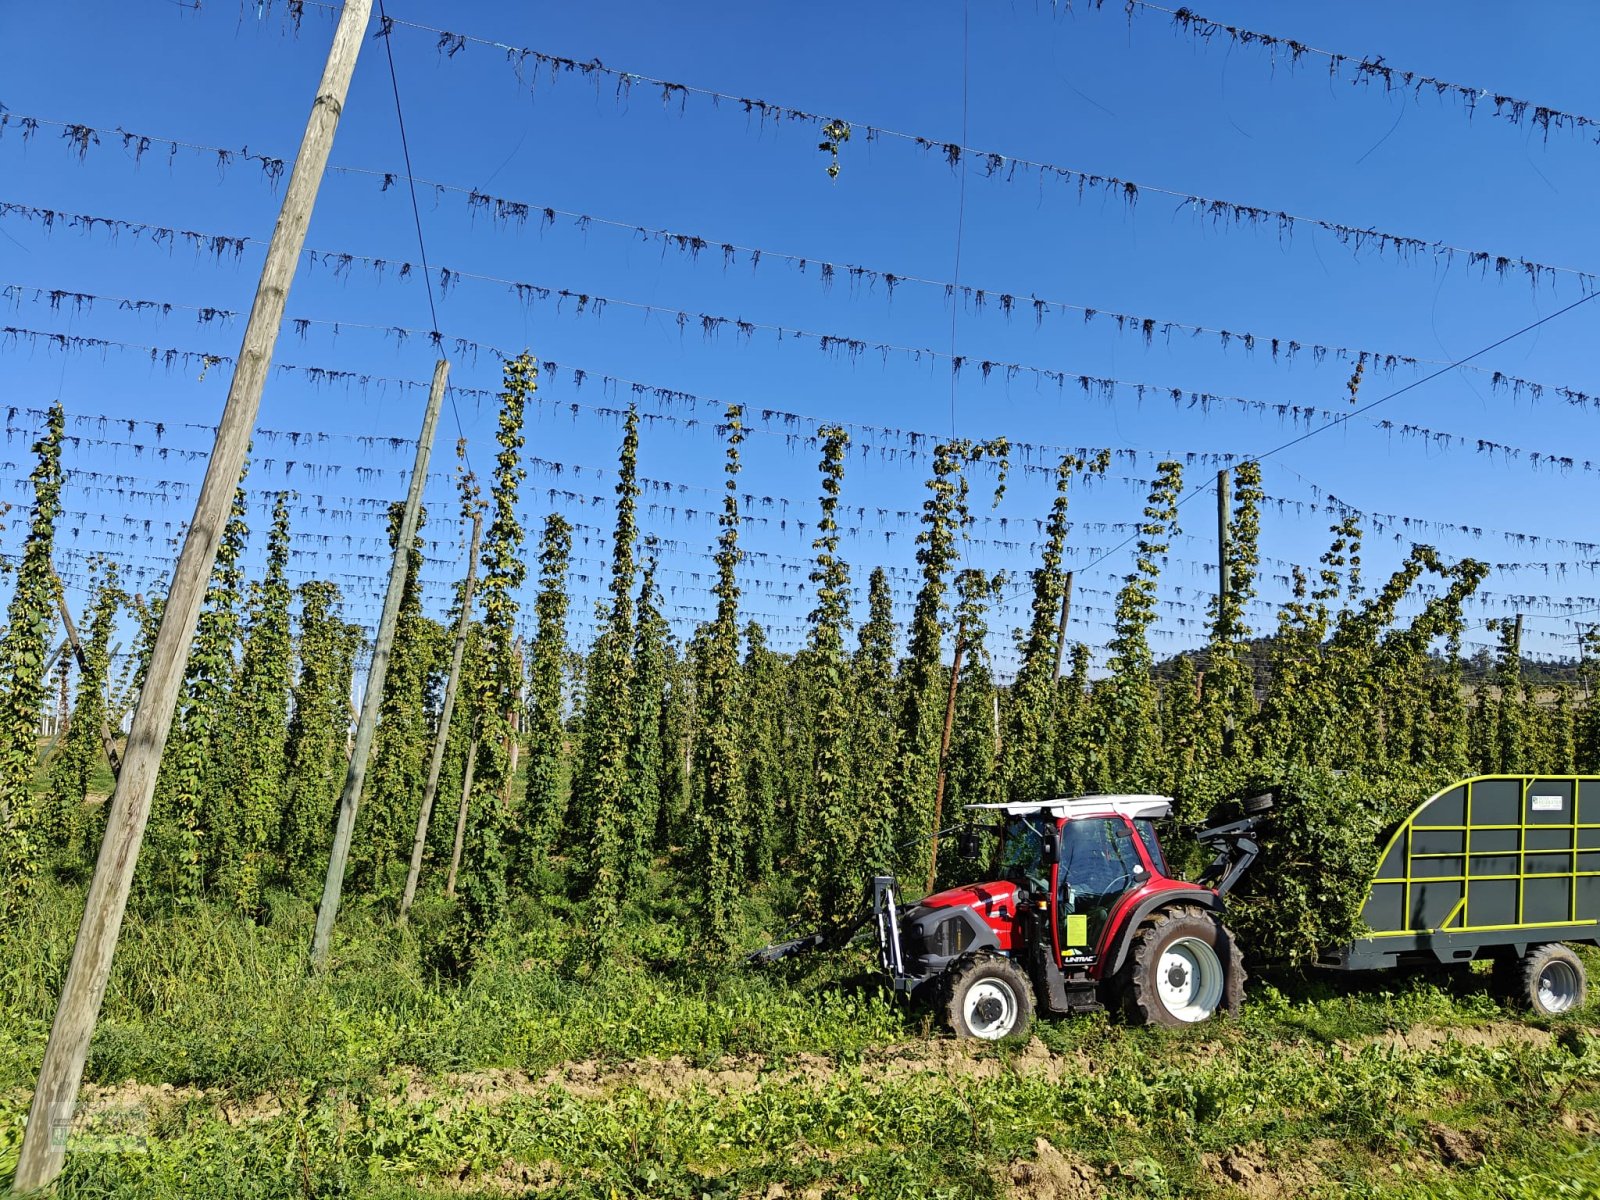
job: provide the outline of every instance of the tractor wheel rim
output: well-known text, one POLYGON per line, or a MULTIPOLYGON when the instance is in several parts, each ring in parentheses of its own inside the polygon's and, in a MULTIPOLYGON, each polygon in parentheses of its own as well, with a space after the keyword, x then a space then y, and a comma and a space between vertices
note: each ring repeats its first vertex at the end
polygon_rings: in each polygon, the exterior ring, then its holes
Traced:
POLYGON ((1162 951, 1156 969, 1156 990, 1164 1007, 1175 1019, 1185 1022, 1196 1022, 1208 1019, 1219 1005, 1223 992, 1223 969, 1214 948, 1195 936, 1175 940, 1162 951))
POLYGON ((1577 974, 1569 962, 1553 961, 1546 964, 1538 976, 1536 990, 1539 1006, 1546 1013, 1563 1013, 1575 1007, 1580 988, 1577 974))
POLYGON ((1002 980, 991 978, 976 983, 968 990, 963 1003, 963 1013, 967 1027, 975 1037, 988 1040, 996 1040, 1004 1037, 1012 1031, 1016 1024, 1019 1005, 1014 991, 1002 980))

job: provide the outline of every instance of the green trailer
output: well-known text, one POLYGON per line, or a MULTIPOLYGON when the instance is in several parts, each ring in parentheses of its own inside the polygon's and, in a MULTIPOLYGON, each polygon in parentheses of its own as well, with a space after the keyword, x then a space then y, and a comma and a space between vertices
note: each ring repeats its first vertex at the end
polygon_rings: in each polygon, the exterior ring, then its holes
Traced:
POLYGON ((1361 914, 1370 933, 1321 957, 1323 966, 1361 970, 1494 959, 1497 985, 1506 994, 1550 1015, 1582 1005, 1586 987, 1583 963, 1564 943, 1600 945, 1600 776, 1493 775, 1460 780, 1426 800, 1393 833, 1381 856, 1361 914))

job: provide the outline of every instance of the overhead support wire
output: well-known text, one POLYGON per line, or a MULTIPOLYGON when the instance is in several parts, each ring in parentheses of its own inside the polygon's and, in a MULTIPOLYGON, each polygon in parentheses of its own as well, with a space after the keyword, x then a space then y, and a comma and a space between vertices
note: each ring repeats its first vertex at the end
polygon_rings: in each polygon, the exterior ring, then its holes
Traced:
MULTIPOLYGON (((1142 196, 1160 196, 1177 201, 1177 211, 1186 211, 1218 228, 1272 226, 1282 238, 1302 227, 1328 233, 1356 255, 1369 248, 1396 255, 1402 262, 1421 257, 1446 266, 1464 258, 1468 268, 1499 276, 1520 275, 1533 287, 1571 278, 1586 292, 1600 284, 1595 272, 1549 264, 1492 250, 1468 248, 1437 240, 1273 209, 971 147, 858 122, 846 122, 868 141, 886 138, 912 144, 923 151, 939 153, 953 169, 968 157, 976 159, 984 176, 1012 183, 1018 175, 1061 183, 1075 192, 1080 203, 1089 192, 1117 200, 1133 211, 1142 196)), ((706 98, 720 110, 725 103, 766 120, 798 122, 820 129, 833 119, 767 101, 749 99, 604 67, 596 61, 583 62, 440 30, 395 18, 388 29, 409 28, 500 49, 518 71, 529 62, 553 75, 574 71, 615 80, 620 103, 636 84, 662 88, 664 96, 706 98)), ((156 145, 195 150, 214 157, 222 167, 237 159, 257 162, 270 180, 282 171, 282 159, 135 133, 118 128, 103 133, 139 156, 156 145)), ((102 131, 84 124, 0 112, 0 138, 11 123, 19 127, 25 141, 46 125, 59 129, 62 142, 81 156, 102 144, 102 131)))
MULTIPOLYGON (((1408 93, 1419 97, 1430 92, 1442 99, 1455 99, 1469 121, 1483 108, 1489 108, 1491 117, 1515 127, 1540 129, 1547 141, 1552 130, 1580 133, 1600 145, 1600 118, 1570 112, 1504 93, 1502 89, 1465 84, 1389 64, 1386 55, 1353 55, 1314 46, 1293 38, 1214 21, 1186 7, 1174 9, 1144 0, 1120 0, 1120 6, 1130 21, 1136 12, 1151 12, 1169 16, 1176 27, 1207 44, 1221 35, 1234 47, 1266 50, 1275 66, 1281 53, 1287 55, 1291 68, 1310 58, 1325 59, 1330 77, 1340 80, 1346 67, 1354 73, 1348 80, 1352 85, 1381 85, 1384 92, 1408 93)), ((1097 11, 1105 6, 1106 0, 1087 0, 1086 7, 1097 11)))

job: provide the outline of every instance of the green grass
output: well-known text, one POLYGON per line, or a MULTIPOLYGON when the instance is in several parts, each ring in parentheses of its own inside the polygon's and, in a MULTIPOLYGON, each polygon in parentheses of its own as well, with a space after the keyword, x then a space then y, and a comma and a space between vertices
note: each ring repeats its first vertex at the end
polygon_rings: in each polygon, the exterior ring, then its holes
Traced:
MULTIPOLYGON (((582 908, 524 906, 509 931, 488 942, 475 974, 459 984, 431 977, 423 945, 445 914, 426 904, 409 930, 396 930, 384 906, 355 904, 342 916, 333 971, 306 973, 311 908, 279 895, 260 926, 208 906, 177 914, 130 912, 88 1069, 101 1120, 124 1111, 149 1138, 147 1153, 96 1152, 93 1141, 69 1156, 62 1196, 514 1195, 680 1197, 800 1196, 1005 1197, 1015 1175, 1061 1167, 1103 1195, 1223 1197, 1252 1170, 1300 1171, 1285 1194, 1386 1197, 1600 1196, 1600 1024, 1595 1005, 1557 1021, 1530 1021, 1500 1009, 1477 974, 1257 979, 1243 1017, 1180 1032, 1129 1027, 1104 1016, 1040 1023, 1031 1046, 975 1046, 948 1041, 866 979, 864 957, 835 956, 768 972, 687 964, 676 901, 663 885, 635 908, 629 955, 596 974, 582 966, 582 908), (1041 1137, 1060 1155, 1035 1164, 1041 1137)), ((79 910, 80 890, 52 884, 0 969, 0 1180, 9 1168, 79 910)))

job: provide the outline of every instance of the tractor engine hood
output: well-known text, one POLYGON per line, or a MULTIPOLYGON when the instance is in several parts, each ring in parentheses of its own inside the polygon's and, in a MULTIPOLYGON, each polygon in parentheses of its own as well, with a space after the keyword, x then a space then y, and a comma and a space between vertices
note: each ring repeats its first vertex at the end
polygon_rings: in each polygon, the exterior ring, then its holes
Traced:
POLYGON ((963 906, 973 908, 986 923, 1003 920, 1009 923, 1015 912, 1018 884, 1007 881, 957 886, 925 897, 916 904, 915 909, 944 909, 963 906))
POLYGON ((938 973, 955 959, 984 950, 1006 953, 1011 952, 1016 904, 1017 884, 1010 882, 994 882, 956 887, 929 896, 905 910, 900 920, 903 942, 914 973, 925 977, 938 973))

